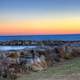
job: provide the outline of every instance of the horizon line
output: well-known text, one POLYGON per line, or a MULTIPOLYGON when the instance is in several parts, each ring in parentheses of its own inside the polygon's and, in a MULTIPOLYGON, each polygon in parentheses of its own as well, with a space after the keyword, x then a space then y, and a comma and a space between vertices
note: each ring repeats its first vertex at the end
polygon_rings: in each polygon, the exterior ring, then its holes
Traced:
POLYGON ((44 36, 53 35, 57 36, 58 35, 80 35, 80 33, 75 33, 73 34, 19 34, 21 35, 17 34, 7 35, 0 35, 1 36, 44 36))

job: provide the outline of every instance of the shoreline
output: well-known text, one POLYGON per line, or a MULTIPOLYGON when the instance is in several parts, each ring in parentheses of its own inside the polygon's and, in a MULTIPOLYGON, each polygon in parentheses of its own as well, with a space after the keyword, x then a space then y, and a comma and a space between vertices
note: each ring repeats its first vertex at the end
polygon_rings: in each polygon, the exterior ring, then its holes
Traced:
MULTIPOLYGON (((54 66, 54 64, 59 64, 59 62, 63 63, 64 61, 76 58, 76 57, 80 57, 80 41, 60 41, 62 40, 58 41, 50 40, 34 41, 28 40, 30 41, 16 40, 12 40, 14 41, 10 41, 0 42, 0 46, 1 46, 3 50, 5 46, 6 47, 8 48, 9 45, 9 49, 12 49, 10 50, 6 50, 0 51, 0 70, 1 74, 4 72, 7 76, 6 75, 7 80, 9 78, 16 78, 13 80, 15 80, 20 77, 22 77, 23 74, 27 74, 28 72, 32 72, 45 71, 49 68, 54 66), (20 48, 20 46, 25 47, 23 46, 28 46, 23 49, 20 49, 18 50, 18 46, 20 48), (38 47, 34 47, 34 48, 30 46, 36 46, 38 47), (15 49, 15 45, 17 48, 17 49, 15 49), (30 47, 32 48, 27 48, 30 47), (14 46, 14 50, 13 48, 14 46)), ((2 75, 2 76, 4 80, 4 76, 2 75)))
POLYGON ((59 47, 59 45, 72 44, 80 44, 80 40, 74 41, 76 40, 71 41, 57 40, 39 40, 41 41, 35 40, 11 40, 9 41, 0 41, 0 46, 54 46, 58 45, 59 47))

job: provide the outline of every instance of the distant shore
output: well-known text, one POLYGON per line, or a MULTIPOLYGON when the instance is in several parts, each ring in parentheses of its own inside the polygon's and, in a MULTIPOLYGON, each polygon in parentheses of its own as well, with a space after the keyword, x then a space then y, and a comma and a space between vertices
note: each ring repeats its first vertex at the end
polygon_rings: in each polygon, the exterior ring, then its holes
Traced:
POLYGON ((72 45, 76 44, 80 44, 80 40, 74 41, 70 41, 56 40, 39 40, 41 41, 35 40, 13 40, 9 41, 0 41, 0 46, 56 46, 68 44, 66 45, 74 44, 72 45))

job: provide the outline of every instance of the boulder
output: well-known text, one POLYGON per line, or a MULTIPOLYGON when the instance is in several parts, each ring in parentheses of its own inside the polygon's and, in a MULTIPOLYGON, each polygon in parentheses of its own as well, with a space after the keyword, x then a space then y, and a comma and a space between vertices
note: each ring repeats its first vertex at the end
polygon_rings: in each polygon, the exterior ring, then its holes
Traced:
POLYGON ((33 64, 32 67, 32 71, 42 71, 44 68, 40 65, 42 64, 37 63, 39 64, 33 64))

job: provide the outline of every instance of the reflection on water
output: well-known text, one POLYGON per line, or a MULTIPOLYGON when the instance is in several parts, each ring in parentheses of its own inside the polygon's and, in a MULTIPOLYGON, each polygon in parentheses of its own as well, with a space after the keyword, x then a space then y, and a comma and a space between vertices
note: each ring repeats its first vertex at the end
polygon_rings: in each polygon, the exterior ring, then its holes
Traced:
MULTIPOLYGON (((40 47, 36 46, 0 46, 0 50, 2 51, 11 50, 17 50, 24 49, 27 48, 25 49, 37 48, 39 49, 41 47, 39 46, 40 47)), ((62 46, 71 46, 80 47, 80 44, 65 44, 62 46)), ((45 48, 48 48, 46 45, 45 48)))
POLYGON ((18 50, 28 48, 35 48, 37 46, 0 46, 0 50, 18 50))

